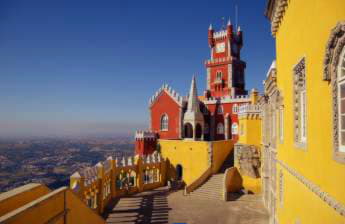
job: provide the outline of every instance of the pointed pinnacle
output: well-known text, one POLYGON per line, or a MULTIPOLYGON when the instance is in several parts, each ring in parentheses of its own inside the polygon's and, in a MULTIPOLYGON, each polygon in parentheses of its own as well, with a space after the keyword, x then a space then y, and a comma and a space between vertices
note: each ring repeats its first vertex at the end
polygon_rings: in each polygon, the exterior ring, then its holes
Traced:
POLYGON ((227 24, 229 26, 231 26, 231 22, 230 17, 227 24))
POLYGON ((236 31, 240 32, 241 30, 240 26, 238 26, 238 30, 236 31))
POLYGON ((212 24, 210 24, 209 29, 210 30, 214 29, 212 28, 212 24))

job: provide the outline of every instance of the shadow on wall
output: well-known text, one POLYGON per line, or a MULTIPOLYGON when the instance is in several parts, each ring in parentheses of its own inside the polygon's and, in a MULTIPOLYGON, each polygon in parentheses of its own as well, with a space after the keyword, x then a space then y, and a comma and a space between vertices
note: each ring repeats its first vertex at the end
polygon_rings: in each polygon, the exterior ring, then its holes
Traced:
POLYGON ((135 196, 125 197, 121 198, 121 200, 114 201, 108 208, 104 215, 104 219, 105 218, 109 224, 121 223, 142 224, 168 224, 168 214, 171 209, 168 205, 167 197, 169 193, 168 190, 152 190, 152 191, 139 194, 135 196))

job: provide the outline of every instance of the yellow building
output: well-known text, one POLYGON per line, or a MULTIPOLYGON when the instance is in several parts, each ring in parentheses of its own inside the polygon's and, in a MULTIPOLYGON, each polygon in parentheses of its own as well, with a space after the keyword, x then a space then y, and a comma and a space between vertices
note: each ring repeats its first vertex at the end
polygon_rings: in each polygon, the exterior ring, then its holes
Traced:
POLYGON ((241 176, 242 180, 242 186, 246 191, 258 194, 261 193, 261 150, 260 146, 261 128, 261 116, 260 118, 261 109, 259 105, 255 104, 247 104, 239 107, 238 117, 239 121, 239 139, 237 144, 235 144, 235 159, 234 157, 235 166, 238 170, 241 176))
POLYGON ((268 0, 266 15, 271 22, 272 33, 276 40, 276 62, 273 62, 265 82, 265 96, 261 101, 263 109, 263 177, 264 201, 271 214, 271 223, 323 224, 328 223, 336 224, 345 223, 345 119, 343 115, 345 106, 345 86, 343 76, 345 76, 345 0, 268 0))

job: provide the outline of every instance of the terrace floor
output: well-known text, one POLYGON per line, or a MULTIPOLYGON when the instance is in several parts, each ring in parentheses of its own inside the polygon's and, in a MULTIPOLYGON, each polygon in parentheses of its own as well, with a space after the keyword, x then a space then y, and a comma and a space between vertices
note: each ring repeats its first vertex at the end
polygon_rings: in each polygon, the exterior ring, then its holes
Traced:
POLYGON ((256 195, 242 195, 233 200, 228 202, 205 198, 201 199, 194 196, 183 196, 183 190, 172 192, 165 187, 145 192, 121 198, 113 203, 105 215, 107 224, 144 224, 148 223, 157 224, 185 223, 192 224, 263 224, 268 222, 268 215, 262 203, 260 196, 256 195))

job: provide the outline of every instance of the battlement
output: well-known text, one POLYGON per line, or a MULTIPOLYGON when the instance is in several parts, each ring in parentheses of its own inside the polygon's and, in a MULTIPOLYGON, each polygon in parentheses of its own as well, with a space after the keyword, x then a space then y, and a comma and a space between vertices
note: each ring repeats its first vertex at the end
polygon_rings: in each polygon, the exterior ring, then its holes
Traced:
POLYGON ((205 105, 206 104, 210 104, 223 103, 227 103, 250 102, 250 100, 251 100, 249 95, 238 95, 236 96, 232 96, 218 97, 211 97, 207 98, 203 101, 205 105))
POLYGON ((213 37, 215 40, 222 39, 226 38, 227 36, 227 31, 225 30, 221 30, 217 32, 215 32, 213 33, 213 37))
POLYGON ((240 105, 239 108, 238 114, 239 118, 257 119, 259 118, 261 113, 261 109, 260 105, 254 104, 243 104, 245 105, 240 105))
POLYGON ((163 91, 167 93, 169 96, 173 98, 178 105, 182 106, 182 105, 184 101, 183 97, 173 89, 171 89, 173 88, 167 85, 169 84, 163 84, 161 88, 157 91, 156 92, 149 100, 149 105, 152 106, 152 104, 156 101, 158 97, 163 91))
POLYGON ((135 135, 135 139, 150 139, 155 140, 156 138, 156 133, 155 133, 151 131, 145 131, 139 130, 137 131, 136 131, 135 135))

